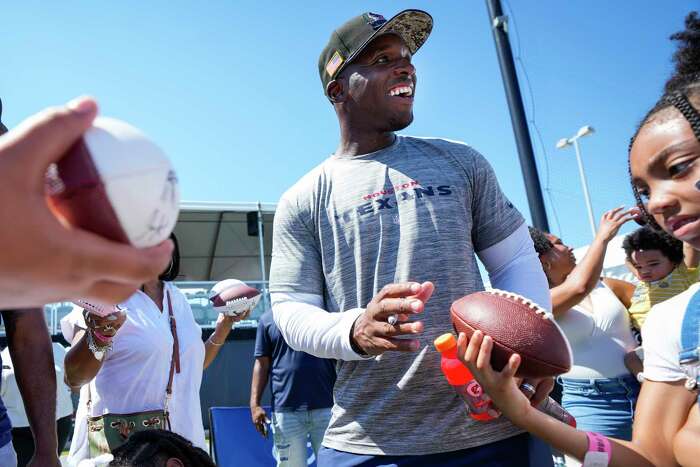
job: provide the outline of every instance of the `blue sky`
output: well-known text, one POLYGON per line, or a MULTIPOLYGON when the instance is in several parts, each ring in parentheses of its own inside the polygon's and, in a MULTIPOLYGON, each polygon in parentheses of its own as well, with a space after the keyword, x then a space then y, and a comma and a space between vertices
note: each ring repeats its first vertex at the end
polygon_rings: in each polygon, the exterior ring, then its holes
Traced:
MULTIPOLYGON (((181 181, 183 200, 275 202, 288 186, 334 151, 339 133, 334 112, 324 98, 317 71, 317 57, 332 30, 350 17, 368 10, 390 16, 407 7, 430 11, 435 21, 433 35, 414 58, 418 75, 413 124, 402 133, 462 140, 474 146, 491 161, 508 196, 529 217, 525 192, 486 8, 484 1, 375 1, 331 2, 317 0, 298 2, 217 1, 4 2, 0 23, 4 43, 0 76, 0 95, 4 104, 3 120, 10 127, 42 108, 87 93, 97 97, 103 114, 126 120, 148 133, 172 157, 181 181)), ((574 134, 585 123, 594 126, 597 133, 580 140, 597 219, 606 208, 632 203, 626 169, 627 143, 637 123, 658 96, 671 68, 671 33, 682 28, 684 15, 698 4, 694 1, 578 2, 511 0, 502 2, 510 21, 512 46, 530 77, 529 87, 518 67, 529 119, 534 117, 543 141, 531 127, 539 171, 552 230, 575 247, 589 242, 590 234, 573 149, 555 150, 556 139, 574 134)))

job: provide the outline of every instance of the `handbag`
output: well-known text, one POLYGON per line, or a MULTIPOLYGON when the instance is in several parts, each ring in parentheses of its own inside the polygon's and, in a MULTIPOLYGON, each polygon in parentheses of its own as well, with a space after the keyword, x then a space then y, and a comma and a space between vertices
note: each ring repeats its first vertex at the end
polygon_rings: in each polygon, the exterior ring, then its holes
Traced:
POLYGON ((124 443, 132 433, 149 429, 160 429, 171 430, 169 415, 169 402, 172 396, 172 385, 175 372, 180 373, 179 347, 176 324, 172 309, 170 292, 166 290, 168 301, 168 308, 170 327, 173 338, 173 346, 168 383, 166 389, 163 409, 122 414, 108 413, 98 416, 90 416, 91 410, 91 397, 90 388, 88 384, 87 419, 87 433, 89 453, 91 458, 105 453, 109 453, 124 443))

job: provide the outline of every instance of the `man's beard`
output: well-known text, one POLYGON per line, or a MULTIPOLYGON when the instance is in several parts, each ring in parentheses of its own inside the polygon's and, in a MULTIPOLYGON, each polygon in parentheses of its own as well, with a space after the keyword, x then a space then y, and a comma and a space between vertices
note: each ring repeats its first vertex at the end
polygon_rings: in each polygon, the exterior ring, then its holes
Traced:
POLYGON ((399 116, 395 115, 390 117, 386 122, 386 128, 383 130, 386 132, 393 132, 402 130, 407 127, 412 123, 414 117, 412 111, 408 114, 401 115, 399 116))

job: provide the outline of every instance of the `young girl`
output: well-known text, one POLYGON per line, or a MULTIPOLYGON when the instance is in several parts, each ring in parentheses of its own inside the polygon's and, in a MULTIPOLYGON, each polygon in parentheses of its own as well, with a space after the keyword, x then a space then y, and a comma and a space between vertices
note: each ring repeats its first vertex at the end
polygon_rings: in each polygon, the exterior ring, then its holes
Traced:
MULTIPOLYGON (((687 466, 700 466, 700 420, 697 389, 698 351, 680 354, 689 337, 697 343, 698 323, 688 328, 683 321, 700 309, 700 285, 696 284, 683 293, 654 307, 649 314, 642 332, 645 346, 644 381, 637 405, 632 441, 614 440, 595 433, 579 431, 535 410, 521 391, 514 376, 521 358, 514 354, 502 372, 495 372, 489 363, 493 341, 478 330, 467 343, 466 336, 460 335, 458 352, 498 407, 513 423, 541 438, 556 448, 584 462, 584 466, 674 466, 680 464, 687 466), (681 334, 681 328, 695 331, 681 334)), ((633 189, 639 207, 649 223, 654 223, 678 239, 700 249, 700 106, 700 19, 695 11, 686 18, 686 30, 671 37, 682 42, 675 55, 676 73, 666 85, 665 94, 644 119, 631 144, 629 163, 633 189)))

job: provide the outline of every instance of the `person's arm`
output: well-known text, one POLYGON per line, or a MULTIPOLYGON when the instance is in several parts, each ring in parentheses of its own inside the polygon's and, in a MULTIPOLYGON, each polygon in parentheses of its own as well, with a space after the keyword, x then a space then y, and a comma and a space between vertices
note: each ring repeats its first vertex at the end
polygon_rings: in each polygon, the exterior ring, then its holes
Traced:
POLYGON ((684 242, 683 245, 684 263, 687 268, 697 268, 700 263, 700 251, 699 251, 686 242, 684 242))
POLYGON ((639 374, 643 372, 643 363, 637 353, 636 349, 626 352, 624 359, 624 363, 629 372, 636 378, 639 378, 639 374))
POLYGON ((676 459, 681 465, 689 467, 696 467, 700 466, 700 430, 700 406, 696 403, 692 408, 684 427, 680 430, 674 439, 673 445, 673 449, 676 459))
POLYGON ((215 330, 205 343, 205 351, 204 368, 206 369, 214 360, 225 343, 227 338, 235 323, 247 318, 251 311, 250 309, 243 314, 238 316, 230 316, 220 313, 217 319, 215 330))
POLYGON ((263 437, 267 437, 267 425, 266 427, 267 415, 261 405, 261 400, 269 378, 269 374, 271 363, 271 358, 267 356, 260 356, 255 358, 251 383, 250 406, 252 421, 256 429, 263 437))
MULTIPOLYGON (((505 368, 500 372, 494 371, 490 363, 493 340, 477 330, 470 340, 462 333, 458 341, 458 356, 472 371, 474 375, 505 416, 515 424, 543 440, 555 448, 579 460, 583 459, 588 449, 588 440, 586 434, 535 409, 520 390, 514 377, 521 360, 517 354, 512 356, 505 368)), ((677 465, 673 453, 673 441, 675 435, 685 423, 690 407, 694 401, 695 396, 684 388, 682 382, 675 383, 646 381, 643 385, 637 404, 635 415, 633 441, 610 439, 612 451, 610 467, 645 466, 668 467, 677 465)))
POLYGON ((510 235, 499 242, 484 250, 477 252, 479 258, 487 270, 492 287, 516 293, 525 297, 547 310, 551 312, 551 302, 547 279, 534 247, 526 225, 524 223, 510 235))
POLYGON ((563 283, 551 289, 552 307, 553 315, 557 316, 578 304, 593 290, 600 279, 608 243, 613 239, 622 225, 631 219, 636 209, 624 210, 620 207, 607 212, 602 216, 598 231, 585 256, 567 277, 563 283))
MULTIPOLYGON (((64 375, 65 383, 73 390, 77 390, 84 385, 89 383, 98 373, 107 357, 107 354, 103 355, 102 359, 98 360, 95 355, 89 348, 88 341, 87 330, 76 326, 74 330, 71 347, 66 354, 64 362, 64 375)), ((126 319, 126 312, 114 313, 113 318, 107 317, 99 317, 88 315, 89 322, 85 325, 91 328, 96 329, 112 340, 126 319), (104 330, 104 326, 111 326, 112 330, 104 330)))
POLYGON ((100 360, 96 359, 93 353, 89 350, 86 333, 85 329, 76 329, 73 340, 64 360, 65 376, 64 375, 65 382, 71 389, 77 391, 84 385, 92 381, 102 367, 104 359, 100 360))
POLYGON ((358 360, 387 351, 416 351, 420 345, 418 339, 402 339, 398 337, 417 334, 423 331, 423 325, 420 321, 406 322, 411 314, 421 313, 433 290, 431 282, 421 284, 413 283, 387 284, 366 304, 357 304, 357 308, 331 313, 324 309, 325 280, 319 243, 314 232, 313 215, 308 207, 310 201, 293 189, 281 198, 274 218, 272 262, 270 272, 270 288, 274 321, 290 347, 323 358, 342 360, 358 360), (396 323, 390 325, 387 318, 396 314, 396 323))
POLYGON ((30 465, 37 466, 60 466, 57 454, 57 436, 55 423, 56 405, 56 378, 51 340, 42 309, 28 309, 26 310, 6 310, 2 311, 10 354, 14 367, 16 382, 23 400, 25 409, 36 447, 30 465))
POLYGON ((433 283, 427 282, 422 284, 412 283, 388 284, 379 291, 366 308, 359 308, 337 313, 330 313, 321 308, 322 297, 314 294, 288 293, 271 293, 273 318, 288 345, 294 350, 303 351, 320 358, 343 360, 360 360, 372 357, 387 351, 417 351, 419 342, 415 339, 402 339, 397 337, 420 334, 423 329, 423 323, 419 321, 407 322, 410 315, 422 312, 434 289, 433 283), (397 320, 395 324, 390 324, 387 319, 394 314, 397 320))

